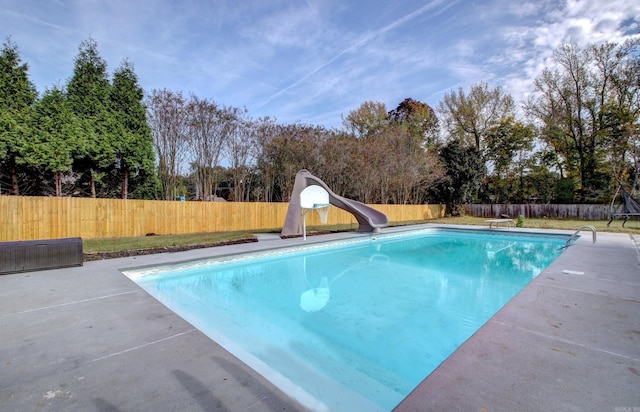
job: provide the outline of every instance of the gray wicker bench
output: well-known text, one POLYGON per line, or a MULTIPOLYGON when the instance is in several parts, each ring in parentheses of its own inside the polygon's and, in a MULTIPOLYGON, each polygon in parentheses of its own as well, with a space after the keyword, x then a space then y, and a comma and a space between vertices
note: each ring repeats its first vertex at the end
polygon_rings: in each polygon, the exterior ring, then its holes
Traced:
POLYGON ((82 266, 83 262, 82 242, 82 238, 63 238, 61 239, 53 239, 22 241, 0 242, 0 274, 4 274, 78 266, 82 266))

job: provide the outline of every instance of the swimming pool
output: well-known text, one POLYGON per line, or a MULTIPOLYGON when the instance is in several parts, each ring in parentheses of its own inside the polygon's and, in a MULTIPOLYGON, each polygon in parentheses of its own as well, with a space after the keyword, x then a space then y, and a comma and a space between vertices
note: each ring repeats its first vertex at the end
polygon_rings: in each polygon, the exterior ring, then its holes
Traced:
POLYGON ((152 295, 302 403, 315 410, 390 410, 505 304, 561 253, 567 236, 540 236, 501 231, 487 232, 430 229, 396 234, 367 236, 357 239, 283 249, 125 272, 152 295))

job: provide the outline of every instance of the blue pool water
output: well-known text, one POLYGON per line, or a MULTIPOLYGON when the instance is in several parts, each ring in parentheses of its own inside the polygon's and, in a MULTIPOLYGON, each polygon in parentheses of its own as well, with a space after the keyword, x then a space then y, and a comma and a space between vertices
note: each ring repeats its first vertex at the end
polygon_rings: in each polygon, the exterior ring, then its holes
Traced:
POLYGON ((432 229, 389 235, 380 235, 291 249, 256 253, 125 273, 152 295, 308 407, 317 410, 390 410, 562 252, 567 237, 514 235, 496 231, 490 233, 437 230, 432 229))

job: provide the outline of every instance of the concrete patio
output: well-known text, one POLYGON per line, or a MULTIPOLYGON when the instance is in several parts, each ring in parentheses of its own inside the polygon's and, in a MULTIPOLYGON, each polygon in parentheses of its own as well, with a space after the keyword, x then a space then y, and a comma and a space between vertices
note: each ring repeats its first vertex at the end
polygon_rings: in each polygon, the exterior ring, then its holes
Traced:
MULTIPOLYGON (((306 409, 181 318, 163 306, 119 271, 125 269, 300 244, 301 239, 285 239, 262 235, 259 242, 208 249, 89 262, 81 267, 0 276, 0 411, 189 411, 193 410, 260 411, 294 411, 306 409)), ((598 242, 592 245, 590 232, 583 232, 583 236, 480 329, 396 407, 397 411, 618 411, 640 411, 640 237, 626 234, 598 233, 598 242)), ((309 243, 362 235, 353 232, 309 237, 309 243)))

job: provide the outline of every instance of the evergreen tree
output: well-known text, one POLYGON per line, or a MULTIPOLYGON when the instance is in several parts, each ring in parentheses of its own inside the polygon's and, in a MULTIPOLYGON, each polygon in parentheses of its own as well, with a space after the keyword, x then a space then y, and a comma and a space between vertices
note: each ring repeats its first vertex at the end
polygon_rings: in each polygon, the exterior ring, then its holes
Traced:
POLYGON ((460 214, 460 206, 465 203, 473 202, 483 180, 486 175, 486 168, 479 150, 472 146, 463 146, 459 140, 454 140, 441 149, 440 157, 445 169, 445 173, 446 177, 437 189, 439 196, 445 203, 446 213, 454 216, 460 214))
MULTIPOLYGON (((119 124, 119 137, 113 141, 113 147, 116 157, 116 168, 120 176, 122 198, 126 199, 129 195, 130 189, 130 183, 136 182, 140 188, 149 186, 147 180, 154 180, 155 176, 154 169, 154 162, 153 141, 150 128, 146 118, 146 108, 143 103, 144 93, 138 82, 133 65, 126 59, 114 73, 110 97, 110 108, 119 124)), ((144 193, 138 193, 139 196, 144 197, 144 193)))
POLYGON ((89 185, 90 197, 97 197, 99 188, 103 195, 108 189, 104 184, 103 179, 116 165, 115 153, 112 146, 115 140, 119 138, 120 125, 109 109, 110 84, 108 79, 106 63, 99 54, 96 41, 90 38, 80 44, 79 53, 75 61, 74 72, 67 86, 67 93, 71 109, 79 119, 82 125, 82 132, 78 142, 81 149, 75 159, 74 170, 82 175, 82 184, 89 185))
POLYGON ((73 157, 78 148, 78 138, 81 134, 81 124, 70 108, 63 91, 59 88, 55 87, 46 91, 42 97, 36 104, 33 117, 33 134, 26 146, 28 147, 26 158, 33 167, 40 168, 47 174, 53 177, 55 196, 62 196, 63 177, 72 171, 73 157))
POLYGON ((10 179, 10 184, 14 195, 20 195, 18 176, 18 169, 24 162, 23 156, 25 144, 28 140, 30 133, 28 125, 33 105, 37 96, 36 88, 28 78, 28 65, 21 62, 17 45, 8 39, 3 45, 3 49, 0 53, 0 166, 1 174, 10 179))

